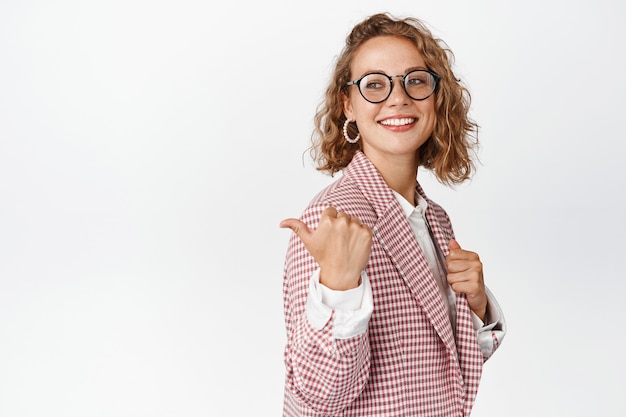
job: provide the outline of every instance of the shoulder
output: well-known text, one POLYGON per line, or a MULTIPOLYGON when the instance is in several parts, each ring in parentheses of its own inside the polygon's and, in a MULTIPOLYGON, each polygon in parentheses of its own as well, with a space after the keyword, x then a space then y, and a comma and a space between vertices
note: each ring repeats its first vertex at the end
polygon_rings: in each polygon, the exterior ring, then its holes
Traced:
POLYGON ((310 202, 302 215, 301 220, 311 227, 316 227, 323 210, 330 206, 334 207, 338 210, 359 218, 363 223, 369 223, 374 220, 375 214, 370 202, 359 187, 358 182, 354 178, 349 175, 343 175, 340 178, 317 193, 310 202))

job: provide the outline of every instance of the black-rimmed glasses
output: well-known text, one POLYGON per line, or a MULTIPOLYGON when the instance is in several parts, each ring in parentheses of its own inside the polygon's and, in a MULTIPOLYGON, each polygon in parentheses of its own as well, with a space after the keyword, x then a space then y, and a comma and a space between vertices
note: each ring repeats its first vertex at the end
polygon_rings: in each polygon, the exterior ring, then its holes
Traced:
POLYGON ((404 75, 400 75, 390 76, 386 74, 377 72, 369 73, 358 79, 347 83, 346 86, 357 85, 360 93, 365 100, 374 104, 384 102, 390 95, 393 88, 393 78, 402 78, 402 85, 407 95, 414 100, 425 100, 433 94, 440 78, 438 74, 428 70, 413 70, 404 75))

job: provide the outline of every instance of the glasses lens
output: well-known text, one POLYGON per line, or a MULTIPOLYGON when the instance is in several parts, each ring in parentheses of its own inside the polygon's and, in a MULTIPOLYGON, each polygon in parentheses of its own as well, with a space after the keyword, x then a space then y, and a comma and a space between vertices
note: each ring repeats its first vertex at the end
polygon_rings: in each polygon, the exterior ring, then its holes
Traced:
POLYGON ((434 92, 436 84, 435 77, 427 71, 417 70, 407 74, 404 81, 405 89, 410 98, 417 100, 422 100, 430 96, 434 92))
POLYGON ((384 101, 388 97, 391 86, 389 79, 386 75, 374 73, 373 74, 369 74, 362 78, 359 84, 359 89, 364 98, 369 101, 375 103, 384 101))

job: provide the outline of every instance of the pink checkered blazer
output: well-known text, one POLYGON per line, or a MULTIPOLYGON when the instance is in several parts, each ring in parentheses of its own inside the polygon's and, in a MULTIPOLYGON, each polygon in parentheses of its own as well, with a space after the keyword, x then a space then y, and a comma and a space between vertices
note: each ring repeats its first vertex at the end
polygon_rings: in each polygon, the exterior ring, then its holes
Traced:
MULTIPOLYGON (((469 416, 477 392, 484 359, 478 344, 466 296, 457 294, 457 319, 456 338, 436 282, 403 211, 392 192, 376 169, 363 153, 357 152, 341 177, 315 197, 300 219, 311 228, 316 228, 322 211, 330 205, 360 219, 372 229, 374 236, 369 261, 366 269, 372 288, 374 309, 366 332, 349 339, 333 339, 333 318, 319 331, 307 321, 305 312, 310 278, 318 266, 298 237, 292 234, 286 258, 284 281, 284 311, 288 338, 285 350, 286 380, 283 416, 469 416)), ((448 253, 448 242, 454 236, 447 212, 426 197, 419 184, 416 190, 429 202, 426 216, 438 245, 444 254, 448 253)))

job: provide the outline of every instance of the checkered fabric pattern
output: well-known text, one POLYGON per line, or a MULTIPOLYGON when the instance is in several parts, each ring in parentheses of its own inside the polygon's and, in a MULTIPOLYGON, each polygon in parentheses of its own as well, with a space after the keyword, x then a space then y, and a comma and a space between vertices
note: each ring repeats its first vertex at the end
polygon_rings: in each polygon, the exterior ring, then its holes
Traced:
MULTIPOLYGON (((333 316, 320 331, 308 323, 305 312, 310 278, 318 265, 297 236, 292 235, 286 257, 284 281, 284 311, 288 340, 285 349, 286 378, 284 408, 284 416, 469 416, 476 395, 484 359, 478 344, 466 298, 457 294, 457 327, 454 333, 434 277, 405 216, 394 195, 376 169, 363 153, 357 152, 341 177, 315 197, 300 219, 312 229, 316 228, 322 211, 331 205, 370 226, 374 233, 370 257, 366 270, 372 287, 374 309, 366 332, 350 339, 333 339, 333 316)), ((450 221, 443 208, 427 198, 418 184, 417 191, 429 202, 426 216, 438 245, 448 255, 448 241, 454 237, 450 221)))

